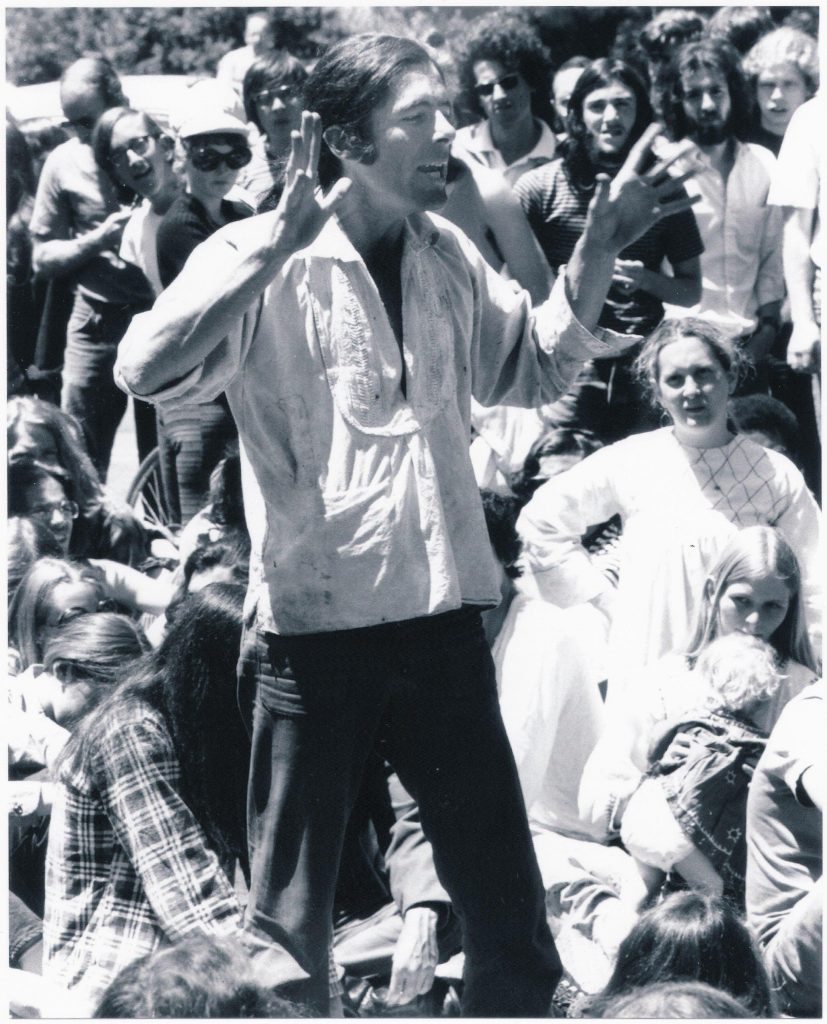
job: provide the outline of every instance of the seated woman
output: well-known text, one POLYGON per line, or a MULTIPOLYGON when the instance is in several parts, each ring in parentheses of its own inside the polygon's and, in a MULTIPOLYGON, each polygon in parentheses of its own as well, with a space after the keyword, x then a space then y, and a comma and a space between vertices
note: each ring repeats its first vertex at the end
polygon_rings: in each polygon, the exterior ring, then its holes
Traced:
POLYGON ((13 516, 7 520, 7 583, 9 608, 20 583, 25 574, 37 560, 43 557, 61 558, 63 554, 62 547, 49 529, 38 520, 30 517, 13 516))
POLYGON ((599 997, 589 1000, 578 1016, 603 1016, 602 1008, 607 1002, 644 985, 676 981, 702 981, 729 994, 750 1011, 751 1016, 762 1018, 775 1016, 775 1009, 767 973, 747 926, 725 901, 696 893, 675 893, 643 914, 621 945, 612 977, 599 997))
POLYGON ((47 631, 79 615, 114 609, 115 605, 106 586, 102 571, 86 563, 74 563, 54 558, 40 558, 26 573, 20 583, 9 611, 10 673, 15 674, 43 661, 43 645, 47 631))
POLYGON ((75 732, 60 757, 47 856, 44 977, 84 996, 91 1008, 121 969, 166 942, 174 942, 192 933, 234 934, 241 925, 241 909, 231 881, 235 861, 247 855, 244 822, 248 744, 236 705, 235 673, 242 619, 243 588, 216 583, 193 596, 181 610, 161 647, 139 663, 117 690, 75 732))
POLYGON ((682 644, 703 595, 705 579, 722 548, 737 529, 758 525, 776 527, 797 556, 796 591, 800 580, 804 612, 813 643, 820 648, 821 620, 820 576, 817 572, 820 512, 799 471, 787 458, 731 431, 726 405, 737 378, 740 354, 731 340, 707 321, 695 317, 662 323, 643 345, 638 363, 641 376, 672 422, 666 428, 632 436, 604 448, 539 487, 517 522, 525 546, 520 590, 542 596, 564 574, 578 584, 584 600, 603 594, 612 605, 607 705, 622 708, 627 690, 639 678, 642 670, 682 644), (617 514, 621 517, 624 532, 619 547, 619 581, 615 600, 605 576, 590 563, 580 541, 588 528, 617 514))
POLYGON ((15 397, 7 402, 7 446, 9 466, 34 463, 60 478, 78 506, 78 513, 73 527, 69 550, 73 556, 106 558, 133 566, 139 565, 149 554, 149 535, 131 508, 115 499, 102 484, 86 449, 80 427, 70 416, 48 402, 28 397, 15 397))
POLYGON ((134 660, 147 650, 147 641, 137 626, 126 617, 110 613, 80 616, 50 630, 44 645, 43 663, 8 681, 7 725, 9 776, 8 790, 10 855, 9 866, 9 887, 38 917, 43 915, 46 834, 53 793, 50 772, 76 724, 110 693, 134 660))
POLYGON ((697 660, 715 638, 745 632, 767 641, 777 656, 783 679, 776 692, 755 712, 755 726, 769 734, 786 703, 817 677, 818 667, 803 625, 800 567, 790 546, 777 532, 767 527, 752 527, 737 533, 723 550, 703 585, 700 607, 687 645, 661 660, 640 676, 612 717, 585 767, 580 788, 580 811, 593 820, 602 820, 616 833, 629 798, 636 789, 647 766, 646 753, 654 728, 664 721, 685 714, 704 700, 705 684, 695 671, 697 660))
MULTIPOLYGON (((46 470, 36 463, 13 463, 8 470, 10 514, 36 519, 50 531, 63 556, 71 552, 75 526, 79 518, 79 507, 73 496, 69 481, 60 470, 46 470)), ((108 559, 93 559, 93 563, 101 572, 113 599, 121 603, 126 611, 147 611, 157 614, 165 609, 172 595, 172 583, 165 577, 155 579, 126 564, 108 559)))

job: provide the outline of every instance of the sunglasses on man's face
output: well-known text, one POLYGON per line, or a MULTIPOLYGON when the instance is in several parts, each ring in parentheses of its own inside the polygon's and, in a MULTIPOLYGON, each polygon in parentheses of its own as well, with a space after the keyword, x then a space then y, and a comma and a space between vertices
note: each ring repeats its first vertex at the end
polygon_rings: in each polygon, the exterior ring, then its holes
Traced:
POLYGON ((497 80, 476 84, 474 88, 476 95, 481 98, 492 96, 495 88, 498 84, 505 91, 511 91, 517 87, 520 81, 520 77, 519 73, 510 73, 497 80))
POLYGON ((272 103, 274 99, 278 98, 286 103, 300 95, 300 91, 298 87, 293 85, 280 85, 282 86, 265 88, 253 94, 253 98, 256 102, 264 105, 272 103))
POLYGON ((252 158, 252 150, 247 146, 240 146, 232 148, 229 152, 224 153, 209 146, 193 146, 186 149, 193 165, 197 170, 209 172, 217 169, 224 163, 228 169, 237 170, 249 164, 252 158))

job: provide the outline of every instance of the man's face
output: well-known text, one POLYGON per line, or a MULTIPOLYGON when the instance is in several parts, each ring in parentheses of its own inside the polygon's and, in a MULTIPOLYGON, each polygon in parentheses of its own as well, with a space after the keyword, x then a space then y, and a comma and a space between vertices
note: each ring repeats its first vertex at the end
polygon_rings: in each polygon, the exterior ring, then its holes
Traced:
POLYGON ((731 112, 731 103, 728 86, 724 75, 717 70, 704 68, 693 71, 682 71, 681 76, 682 105, 688 124, 688 136, 699 145, 717 145, 727 140, 730 134, 729 120, 731 112))
POLYGON ((107 108, 107 102, 95 86, 87 82, 70 80, 61 85, 61 106, 68 126, 74 131, 81 142, 88 144, 96 121, 107 108))
POLYGON ((795 110, 804 103, 808 96, 807 84, 796 66, 788 62, 762 70, 757 77, 756 88, 762 126, 768 131, 776 135, 783 135, 795 110))
POLYGON ((553 95, 553 105, 561 122, 565 125, 570 99, 576 84, 585 69, 581 67, 574 67, 559 72, 554 76, 552 89, 553 95))
POLYGON ((637 104, 635 94, 626 86, 617 80, 586 94, 583 104, 583 121, 587 131, 587 141, 590 154, 596 163, 617 163, 627 144, 637 116, 637 104))
POLYGON ((415 212, 439 208, 445 203, 448 158, 455 131, 449 119, 450 106, 444 84, 436 68, 429 64, 400 73, 392 85, 387 98, 373 113, 370 124, 374 155, 372 162, 344 159, 345 172, 356 185, 374 196, 377 207, 403 217, 415 212))
POLYGON ((273 48, 273 36, 267 18, 255 16, 248 19, 246 24, 244 38, 245 44, 252 48, 256 56, 260 56, 267 51, 273 48))
POLYGON ((501 63, 494 61, 477 61, 473 67, 475 82, 475 91, 482 110, 493 128, 509 129, 524 119, 531 117, 531 91, 527 83, 519 71, 507 68, 501 63))
POLYGON ((284 82, 263 87, 252 96, 261 126, 267 138, 271 157, 286 157, 290 150, 291 131, 300 129, 303 104, 301 88, 293 83, 284 82))

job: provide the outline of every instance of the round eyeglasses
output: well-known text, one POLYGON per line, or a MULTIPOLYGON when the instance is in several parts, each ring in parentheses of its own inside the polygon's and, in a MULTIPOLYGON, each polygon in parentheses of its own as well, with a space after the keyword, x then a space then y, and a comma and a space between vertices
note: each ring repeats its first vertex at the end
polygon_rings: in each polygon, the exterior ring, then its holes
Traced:
POLYGON ((147 135, 138 136, 132 139, 120 146, 114 147, 110 150, 110 159, 113 164, 122 163, 126 161, 127 156, 130 152, 138 156, 144 156, 149 150, 153 136, 147 135))
POLYGON ((68 500, 64 500, 59 502, 47 503, 36 506, 28 512, 28 516, 46 525, 49 524, 54 513, 58 512, 63 519, 72 520, 77 519, 79 515, 79 507, 74 501, 68 500))

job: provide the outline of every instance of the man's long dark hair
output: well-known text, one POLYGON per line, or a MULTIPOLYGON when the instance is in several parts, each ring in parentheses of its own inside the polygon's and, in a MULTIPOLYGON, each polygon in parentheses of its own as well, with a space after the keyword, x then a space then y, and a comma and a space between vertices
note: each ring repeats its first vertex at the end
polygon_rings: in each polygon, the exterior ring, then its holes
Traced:
POLYGON ((244 588, 236 584, 214 583, 187 599, 180 607, 160 647, 139 661, 114 693, 86 718, 64 748, 58 767, 58 772, 92 764, 102 724, 112 715, 131 704, 147 704, 164 716, 181 769, 181 796, 203 828, 213 849, 220 856, 235 855, 246 865, 246 841, 244 823, 249 744, 236 703, 236 668, 240 646, 244 588))
POLYGON ((682 84, 681 80, 683 72, 712 71, 721 74, 726 80, 731 108, 728 122, 733 136, 743 142, 753 123, 753 102, 746 77, 742 71, 738 52, 721 38, 705 38, 682 46, 671 65, 665 88, 663 115, 669 135, 674 140, 681 140, 689 134, 689 124, 683 105, 682 84))
POLYGON ((581 191, 590 191, 599 170, 593 162, 589 146, 589 133, 584 121, 583 110, 586 98, 593 92, 617 82, 629 89, 636 98, 636 117, 619 160, 619 166, 654 117, 645 82, 632 66, 619 59, 603 58, 592 62, 583 72, 578 80, 570 99, 567 123, 568 136, 563 145, 563 161, 569 178, 574 187, 581 191))
MULTIPOLYGON (((320 58, 304 87, 305 108, 320 114, 322 131, 337 125, 352 143, 352 151, 361 153, 361 159, 369 163, 375 158, 370 126, 371 115, 386 98, 393 82, 398 75, 415 67, 437 67, 426 50, 412 39, 362 32, 334 45, 320 58)), ((341 175, 340 161, 323 141, 319 161, 319 182, 326 191, 341 175)))

